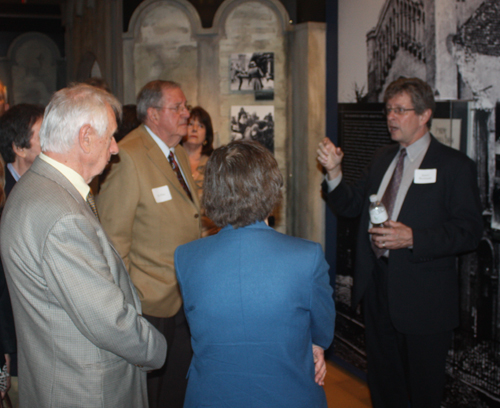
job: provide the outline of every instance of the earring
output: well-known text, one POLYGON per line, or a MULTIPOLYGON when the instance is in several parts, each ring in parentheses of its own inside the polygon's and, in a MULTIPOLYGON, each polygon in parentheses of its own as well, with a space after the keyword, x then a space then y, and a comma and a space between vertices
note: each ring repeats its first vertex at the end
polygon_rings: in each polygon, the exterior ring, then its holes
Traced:
POLYGON ((207 140, 204 140, 203 144, 201 145, 206 146, 208 144, 207 140))

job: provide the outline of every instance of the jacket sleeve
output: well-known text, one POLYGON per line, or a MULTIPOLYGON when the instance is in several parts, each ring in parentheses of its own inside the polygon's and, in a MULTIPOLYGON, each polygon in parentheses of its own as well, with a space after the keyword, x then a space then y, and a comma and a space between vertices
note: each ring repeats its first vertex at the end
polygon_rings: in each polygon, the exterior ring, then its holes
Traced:
POLYGON ((317 243, 314 258, 311 284, 310 303, 312 343, 318 345, 325 349, 329 347, 333 340, 336 313, 333 298, 333 290, 329 281, 329 266, 325 259, 321 246, 317 243))
POLYGON ((355 182, 351 183, 346 182, 344 177, 336 188, 330 192, 327 191, 328 186, 325 180, 321 186, 326 197, 327 204, 331 210, 336 215, 350 218, 354 218, 360 215, 364 206, 366 193, 369 180, 370 167, 366 167, 363 171, 362 174, 355 182))
POLYGON ((135 213, 139 202, 140 196, 139 177, 134 162, 128 153, 122 149, 119 154, 119 162, 112 163, 110 171, 102 185, 96 201, 97 206, 101 223, 104 229, 111 239, 115 247, 121 256, 128 271, 130 266, 129 255, 132 242, 132 236, 135 213))
POLYGON ((95 228, 83 214, 72 214, 63 217, 54 225, 46 238, 42 256, 42 268, 47 284, 49 293, 55 298, 81 333, 97 347, 111 352, 121 357, 131 364, 141 366, 144 371, 160 368, 164 362, 166 354, 166 339, 145 318, 140 315, 134 305, 127 302, 124 293, 114 279, 127 279, 133 289, 128 275, 118 258, 119 264, 110 266, 101 243, 105 236, 99 237, 95 228), (110 267, 119 267, 119 271, 111 271, 110 267))

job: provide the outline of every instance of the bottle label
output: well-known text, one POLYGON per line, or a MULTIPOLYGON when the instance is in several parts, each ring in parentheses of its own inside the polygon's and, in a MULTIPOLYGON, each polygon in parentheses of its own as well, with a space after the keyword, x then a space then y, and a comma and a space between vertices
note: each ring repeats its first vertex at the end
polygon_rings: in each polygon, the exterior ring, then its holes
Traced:
POLYGON ((383 207, 377 207, 370 210, 370 215, 371 223, 375 225, 378 224, 382 224, 388 220, 388 216, 385 208, 383 207))

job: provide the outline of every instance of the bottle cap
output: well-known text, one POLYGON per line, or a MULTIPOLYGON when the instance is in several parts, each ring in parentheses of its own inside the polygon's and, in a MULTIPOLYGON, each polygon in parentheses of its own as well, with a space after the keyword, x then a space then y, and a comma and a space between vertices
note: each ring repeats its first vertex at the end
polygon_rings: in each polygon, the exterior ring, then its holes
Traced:
POLYGON ((371 194, 369 198, 370 202, 373 202, 371 203, 378 201, 378 198, 376 194, 371 194))

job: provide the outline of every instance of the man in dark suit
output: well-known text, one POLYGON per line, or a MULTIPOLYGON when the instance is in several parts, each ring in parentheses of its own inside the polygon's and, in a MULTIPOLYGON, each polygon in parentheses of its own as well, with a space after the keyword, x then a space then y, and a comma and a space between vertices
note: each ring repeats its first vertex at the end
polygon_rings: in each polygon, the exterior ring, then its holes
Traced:
POLYGON ((361 216, 358 235, 352 306, 356 307, 362 298, 366 327, 366 343, 368 362, 368 381, 374 408, 401 407, 424 408, 440 407, 445 379, 445 359, 451 342, 452 330, 458 326, 458 278, 456 266, 456 255, 475 249, 482 235, 481 207, 474 162, 463 154, 439 143, 429 132, 430 124, 435 106, 432 89, 422 80, 415 78, 403 79, 392 82, 386 90, 384 97, 388 128, 392 138, 399 144, 387 146, 378 151, 361 178, 351 185, 342 180, 341 164, 343 152, 326 138, 319 144, 318 159, 328 173, 323 186, 327 193, 328 206, 338 215, 349 217, 361 216), (369 196, 375 193, 388 206, 389 220, 381 226, 370 225, 369 196))

